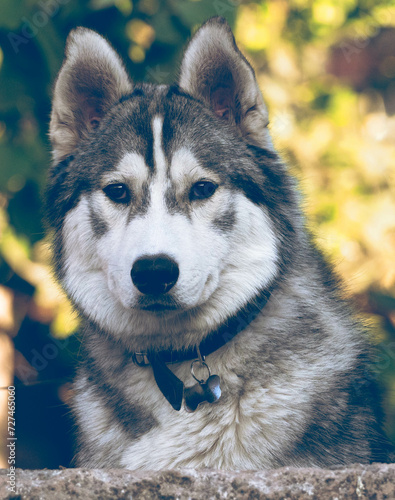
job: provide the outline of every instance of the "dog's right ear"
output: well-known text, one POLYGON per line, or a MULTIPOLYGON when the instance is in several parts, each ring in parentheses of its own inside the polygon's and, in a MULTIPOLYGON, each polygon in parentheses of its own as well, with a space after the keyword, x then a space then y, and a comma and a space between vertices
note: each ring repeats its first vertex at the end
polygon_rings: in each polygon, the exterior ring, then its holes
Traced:
POLYGON ((181 66, 179 84, 182 89, 206 103, 218 117, 235 126, 239 133, 247 143, 270 149, 273 147, 268 128, 268 112, 257 83, 253 69, 241 53, 237 46, 230 27, 224 18, 215 17, 210 19, 195 33, 186 50, 181 66))
POLYGON ((78 28, 71 32, 67 40, 66 49, 66 58, 60 71, 55 85, 50 127, 50 138, 52 143, 54 160, 58 162, 64 159, 72 153, 80 141, 88 135, 97 126, 112 104, 131 91, 132 85, 121 60, 115 51, 102 36, 86 28, 78 28))

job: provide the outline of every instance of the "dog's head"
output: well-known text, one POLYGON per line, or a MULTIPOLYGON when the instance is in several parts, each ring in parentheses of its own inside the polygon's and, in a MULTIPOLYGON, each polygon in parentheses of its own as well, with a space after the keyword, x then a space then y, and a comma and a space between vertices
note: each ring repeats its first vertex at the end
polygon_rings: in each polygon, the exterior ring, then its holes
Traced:
POLYGON ((71 33, 67 41, 66 57, 55 86, 50 132, 55 163, 51 171, 47 196, 48 219, 55 230, 54 252, 58 275, 66 291, 80 312, 99 327, 113 335, 133 349, 184 347, 196 344, 212 329, 232 315, 275 279, 281 267, 284 241, 292 231, 290 185, 273 149, 268 130, 268 116, 253 70, 236 46, 231 30, 222 18, 213 18, 200 28, 187 47, 182 64, 178 84, 173 86, 138 85, 131 82, 120 59, 104 38, 90 30, 79 28, 71 33))

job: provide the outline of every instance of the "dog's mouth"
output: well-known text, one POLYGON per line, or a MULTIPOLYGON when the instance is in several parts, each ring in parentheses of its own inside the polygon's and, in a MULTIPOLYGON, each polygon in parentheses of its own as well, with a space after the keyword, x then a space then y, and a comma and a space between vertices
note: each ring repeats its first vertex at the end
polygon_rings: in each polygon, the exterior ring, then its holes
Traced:
POLYGON ((174 311, 180 308, 180 306, 177 301, 173 298, 169 296, 165 295, 153 296, 155 295, 146 295, 138 298, 138 305, 139 309, 149 312, 158 313, 160 314, 163 313, 174 311))
POLYGON ((172 311, 176 309, 177 308, 173 306, 169 306, 158 303, 154 303, 150 305, 143 306, 140 308, 146 311, 153 312, 161 312, 172 311))

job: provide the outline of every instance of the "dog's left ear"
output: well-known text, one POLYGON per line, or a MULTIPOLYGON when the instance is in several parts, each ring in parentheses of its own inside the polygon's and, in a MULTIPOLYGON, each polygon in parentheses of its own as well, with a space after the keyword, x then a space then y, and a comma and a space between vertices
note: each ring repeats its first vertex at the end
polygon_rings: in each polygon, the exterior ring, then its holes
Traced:
POLYGON ((55 85, 50 127, 50 136, 53 147, 53 156, 57 162, 61 161, 71 154, 82 140, 88 137, 92 130, 98 126, 100 122, 111 106, 124 95, 131 92, 132 86, 123 64, 117 53, 104 38, 97 33, 85 28, 80 27, 72 31, 68 37, 66 47, 66 56, 55 85))
POLYGON ((254 71, 237 47, 230 27, 224 18, 216 17, 206 22, 195 34, 186 50, 181 67, 179 82, 179 86, 188 93, 206 102, 217 116, 235 125, 246 142, 261 147, 272 149, 273 147, 268 128, 268 112, 255 78, 254 71))

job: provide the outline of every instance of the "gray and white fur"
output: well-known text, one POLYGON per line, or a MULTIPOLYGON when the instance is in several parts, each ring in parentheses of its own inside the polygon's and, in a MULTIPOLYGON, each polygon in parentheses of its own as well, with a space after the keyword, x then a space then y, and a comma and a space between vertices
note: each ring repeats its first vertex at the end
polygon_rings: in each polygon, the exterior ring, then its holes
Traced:
MULTIPOLYGON (((230 27, 222 18, 212 18, 200 28, 189 43, 182 61, 178 83, 171 86, 132 83, 119 57, 102 36, 80 27, 69 34, 65 60, 55 85, 50 130, 54 158, 47 189, 47 216, 54 235, 54 258, 57 277, 83 320, 83 358, 75 383, 74 412, 78 428, 77 466, 94 468, 162 469, 180 467, 209 467, 227 469, 254 469, 284 466, 319 466, 388 460, 389 445, 381 429, 381 416, 376 388, 368 368, 369 351, 362 327, 354 319, 336 278, 310 239, 299 204, 296 184, 272 144, 268 128, 268 114, 252 68, 236 46, 230 27), (133 362, 133 352, 182 351, 196 346, 269 288, 271 298, 249 325, 240 326, 238 335, 205 358, 212 372, 221 377, 222 396, 216 404, 203 404, 194 412, 174 411, 157 386, 151 366, 139 366, 133 362), (174 280, 160 292, 148 289, 130 277, 139 262, 159 257, 171 263, 174 280)), ((195 384, 190 371, 190 359, 167 366, 189 387, 195 384)))

